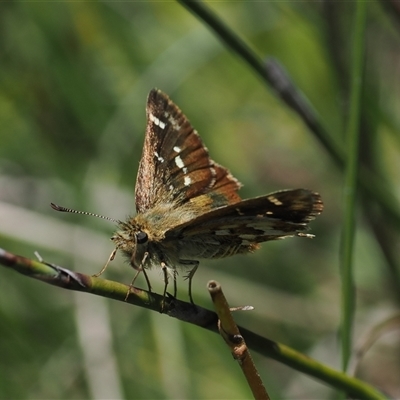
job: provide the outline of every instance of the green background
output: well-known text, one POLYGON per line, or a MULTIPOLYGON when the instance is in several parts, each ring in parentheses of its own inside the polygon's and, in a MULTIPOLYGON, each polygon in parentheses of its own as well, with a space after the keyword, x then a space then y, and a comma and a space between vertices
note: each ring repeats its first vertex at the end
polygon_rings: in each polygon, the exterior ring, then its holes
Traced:
MULTIPOLYGON (((134 215, 134 186, 145 132, 145 107, 147 94, 154 86, 166 92, 185 113, 206 144, 213 159, 228 168, 244 185, 240 193, 244 199, 281 189, 305 187, 320 192, 325 204, 325 212, 310 225, 315 240, 297 238, 267 243, 255 254, 201 263, 194 280, 194 295, 198 304, 211 308, 205 284, 212 278, 220 282, 231 306, 252 305, 256 310, 233 314, 240 324, 264 336, 286 344, 332 366, 340 368, 340 347, 337 334, 340 321, 340 296, 339 249, 342 218, 343 173, 303 122, 238 57, 234 55, 196 18, 176 2, 1 2, 0 7, 0 248, 31 258, 36 250, 46 261, 89 274, 98 273, 114 247, 109 240, 115 227, 106 221, 52 211, 50 202, 119 219, 134 215)), ((117 398, 168 398, 245 399, 252 395, 223 341, 217 335, 155 313, 97 297, 58 289, 2 269, 0 273, 0 398, 40 399, 117 398)), ((352 28, 354 3, 255 2, 209 2, 209 6, 263 58, 273 57, 279 60, 313 106, 333 140, 345 149, 352 28)), ((360 159, 377 173, 392 193, 400 194, 399 179, 399 43, 399 21, 392 9, 375 2, 369 3, 366 36, 365 83, 363 90, 360 159)), ((399 303, 398 229, 386 215, 362 194, 357 215, 357 237, 354 257, 356 306, 354 344, 361 344, 369 329, 394 313, 399 303)), ((332 390, 274 361, 252 354, 271 398, 329 398, 332 390)), ((374 346, 360 366, 358 376, 387 391, 393 397, 399 396, 399 336, 391 334, 374 346)), ((105 277, 129 284, 135 273, 120 256, 108 266, 105 277)), ((156 292, 162 292, 162 274, 155 267, 149 276, 156 292)), ((178 296, 187 300, 187 285, 179 273, 178 296)))

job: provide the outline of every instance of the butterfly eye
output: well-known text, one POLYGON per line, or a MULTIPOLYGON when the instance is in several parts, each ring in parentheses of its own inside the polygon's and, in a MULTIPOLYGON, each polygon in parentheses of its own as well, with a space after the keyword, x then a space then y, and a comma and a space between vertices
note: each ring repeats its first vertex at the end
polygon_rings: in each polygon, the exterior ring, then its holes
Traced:
POLYGON ((148 238, 148 237, 147 233, 141 231, 136 234, 136 239, 138 244, 143 244, 147 242, 148 238))

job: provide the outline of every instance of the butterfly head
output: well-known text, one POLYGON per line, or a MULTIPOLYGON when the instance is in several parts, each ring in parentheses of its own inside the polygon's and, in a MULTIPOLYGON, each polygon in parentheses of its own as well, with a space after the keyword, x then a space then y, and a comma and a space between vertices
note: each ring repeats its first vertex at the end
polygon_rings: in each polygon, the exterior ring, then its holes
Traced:
POLYGON ((134 219, 127 222, 119 222, 120 229, 110 238, 116 244, 116 249, 122 251, 128 258, 132 267, 138 270, 142 269, 148 254, 149 239, 148 234, 137 225, 134 219))

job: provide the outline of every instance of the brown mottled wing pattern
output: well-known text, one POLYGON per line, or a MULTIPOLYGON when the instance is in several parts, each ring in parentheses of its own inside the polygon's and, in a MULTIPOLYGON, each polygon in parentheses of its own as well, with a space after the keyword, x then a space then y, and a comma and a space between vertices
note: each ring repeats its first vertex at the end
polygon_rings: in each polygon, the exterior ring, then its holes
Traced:
POLYGON ((215 257, 223 257, 256 249, 261 242, 297 235, 302 235, 302 232, 308 229, 307 224, 323 211, 323 204, 320 195, 305 189, 297 189, 275 192, 268 195, 242 201, 239 203, 220 208, 199 216, 190 222, 177 227, 172 231, 167 232, 166 239, 179 240, 181 244, 183 253, 185 248, 201 248, 204 243, 202 258, 215 257))
POLYGON ((210 159, 208 152, 201 139, 179 108, 161 91, 154 89, 149 94, 146 108, 147 118, 147 125, 143 152, 139 167, 135 191, 136 207, 138 213, 142 213, 152 208, 157 204, 170 202, 176 208, 189 201, 203 205, 202 210, 200 206, 199 213, 240 201, 237 191, 241 185, 227 170, 210 159), (206 194, 211 194, 208 202, 200 201, 206 194))

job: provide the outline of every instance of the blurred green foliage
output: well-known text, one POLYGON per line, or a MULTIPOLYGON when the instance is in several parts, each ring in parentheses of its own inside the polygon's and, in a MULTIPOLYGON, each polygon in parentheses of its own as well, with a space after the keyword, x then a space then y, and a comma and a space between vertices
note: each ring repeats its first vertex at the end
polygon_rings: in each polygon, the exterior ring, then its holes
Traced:
MULTIPOLYGON (((242 197, 261 195, 277 189, 305 187, 322 193, 326 211, 311 224, 315 240, 293 239, 268 243, 253 255, 202 263, 194 281, 195 297, 199 304, 211 307, 205 287, 208 280, 217 279, 232 305, 255 305, 255 312, 234 313, 239 323, 274 340, 280 341, 333 366, 339 366, 336 338, 340 309, 340 286, 338 260, 342 207, 343 175, 299 118, 268 90, 240 59, 232 55, 202 23, 175 2, 1 2, 0 10, 0 247, 30 258, 37 249, 45 260, 85 273, 98 273, 112 249, 110 224, 93 218, 56 214, 48 205, 52 202, 121 219, 134 213, 134 185, 144 137, 146 96, 154 86, 169 94, 199 131, 214 160, 229 168, 244 185, 242 197)), ((159 315, 79 293, 65 292, 2 269, 0 283, 0 398, 66 398, 249 398, 252 394, 219 336, 159 315)), ((262 56, 279 60, 315 108, 333 139, 345 146, 344 128, 348 117, 348 80, 352 3, 274 2, 209 2, 212 9, 262 56)), ((378 174, 393 194, 399 194, 399 23, 392 10, 370 2, 368 11, 366 63, 362 110, 361 161, 378 174)), ((360 195, 355 258, 357 306, 355 328, 355 344, 369 328, 389 315, 399 303, 399 273, 398 235, 383 212, 364 195, 360 195)), ((327 398, 331 390, 273 361, 253 355, 271 398, 327 398)), ((359 376, 395 396, 400 396, 398 341, 382 344, 361 367, 359 376)), ((129 284, 135 272, 118 257, 107 269, 106 276, 129 284)), ((155 270, 150 277, 156 291, 162 288, 161 274, 155 270)), ((179 279, 179 297, 186 297, 186 283, 179 279)))

